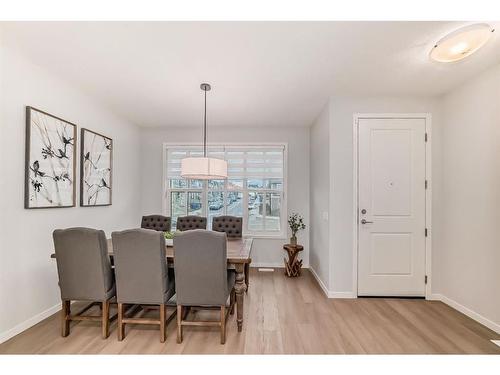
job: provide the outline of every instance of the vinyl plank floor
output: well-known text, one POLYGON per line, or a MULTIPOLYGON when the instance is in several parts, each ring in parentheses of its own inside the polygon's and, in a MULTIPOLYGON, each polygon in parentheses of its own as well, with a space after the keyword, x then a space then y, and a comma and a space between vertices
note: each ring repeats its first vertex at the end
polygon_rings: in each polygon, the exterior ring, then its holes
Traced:
MULTIPOLYGON (((176 344, 175 318, 167 327, 167 341, 162 344, 159 340, 159 332, 157 326, 127 325, 125 340, 117 342, 116 323, 112 323, 110 337, 105 340, 101 339, 99 325, 92 322, 74 322, 71 326, 71 334, 65 338, 61 337, 59 314, 54 315, 0 345, 0 354, 336 354, 500 354, 500 348, 489 340, 500 339, 499 335, 441 302, 410 299, 381 298, 337 299, 327 299, 309 270, 303 270, 302 277, 291 279, 284 277, 282 268, 271 272, 261 272, 251 269, 250 289, 245 297, 243 332, 237 333, 236 314, 230 316, 227 325, 227 338, 225 346, 220 344, 219 329, 209 327, 184 327, 184 342, 176 344)), ((190 313, 190 320, 218 319, 218 311, 195 311, 190 313)), ((147 311, 153 317, 156 311, 147 311)))

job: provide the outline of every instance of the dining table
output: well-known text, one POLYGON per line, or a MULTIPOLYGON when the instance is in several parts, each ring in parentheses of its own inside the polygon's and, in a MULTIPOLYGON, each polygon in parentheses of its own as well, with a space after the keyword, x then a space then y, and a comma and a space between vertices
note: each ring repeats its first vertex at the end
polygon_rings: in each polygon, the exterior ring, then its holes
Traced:
MULTIPOLYGON (((247 289, 245 274, 245 267, 251 263, 251 254, 253 242, 253 238, 227 238, 227 261, 228 269, 234 269, 236 278, 234 287, 236 296, 237 322, 238 331, 241 332, 243 324, 243 313, 244 295, 247 289)), ((165 253, 169 267, 173 267, 175 260, 175 247, 168 245, 165 248, 165 253)), ((107 239, 108 253, 111 259, 113 259, 113 247, 112 238, 107 239)), ((51 258, 56 259, 56 253, 51 254, 51 258)))

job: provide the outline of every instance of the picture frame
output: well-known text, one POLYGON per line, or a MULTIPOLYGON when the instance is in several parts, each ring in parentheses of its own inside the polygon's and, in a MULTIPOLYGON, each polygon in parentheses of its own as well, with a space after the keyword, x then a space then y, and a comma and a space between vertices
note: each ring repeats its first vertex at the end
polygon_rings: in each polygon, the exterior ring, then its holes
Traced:
POLYGON ((77 125, 31 106, 26 106, 25 168, 25 184, 24 205, 25 209, 56 208, 74 207, 76 203, 76 155, 77 125))
POLYGON ((81 133, 80 140, 81 144, 80 151, 80 207, 87 207, 108 206, 112 205, 112 180, 113 158, 113 142, 112 138, 106 136, 86 128, 81 128, 81 133))

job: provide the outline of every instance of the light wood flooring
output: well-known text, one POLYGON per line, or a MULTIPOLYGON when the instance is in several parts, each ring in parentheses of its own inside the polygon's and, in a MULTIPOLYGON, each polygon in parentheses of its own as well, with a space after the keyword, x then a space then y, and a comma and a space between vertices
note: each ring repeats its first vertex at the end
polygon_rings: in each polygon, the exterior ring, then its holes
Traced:
MULTIPOLYGON (((303 275, 295 279, 286 278, 281 268, 272 273, 264 273, 252 268, 250 289, 245 299, 244 327, 241 333, 237 333, 236 314, 229 317, 227 329, 227 340, 225 345, 220 345, 218 328, 185 327, 183 344, 176 344, 175 319, 168 325, 167 340, 164 344, 160 343, 158 327, 149 326, 128 326, 125 341, 117 342, 116 322, 111 324, 111 336, 105 340, 101 338, 99 325, 91 322, 72 322, 70 337, 60 337, 60 323, 59 314, 55 314, 19 335, 0 345, 0 353, 94 354, 188 354, 310 354, 379 353, 383 354, 444 353, 485 353, 500 354, 500 348, 492 343, 489 339, 500 339, 499 335, 440 302, 414 299, 357 299, 351 300, 327 299, 308 270, 303 270, 303 275)), ((198 311, 190 314, 191 318, 198 319, 217 318, 218 311, 198 311)))

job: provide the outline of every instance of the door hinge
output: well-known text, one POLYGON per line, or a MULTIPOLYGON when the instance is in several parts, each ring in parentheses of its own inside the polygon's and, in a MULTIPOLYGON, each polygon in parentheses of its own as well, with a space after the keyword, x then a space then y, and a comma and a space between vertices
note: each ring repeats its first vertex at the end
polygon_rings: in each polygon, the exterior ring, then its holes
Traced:
POLYGON ((428 135, 429 134, 425 133, 425 142, 429 141, 428 140, 428 135))
POLYGON ((425 189, 429 188, 428 187, 428 182, 429 181, 425 180, 425 189))
POLYGON ((425 275, 425 284, 429 283, 428 282, 428 277, 429 276, 425 275))
POLYGON ((425 237, 428 237, 428 230, 429 229, 425 228, 425 237))

